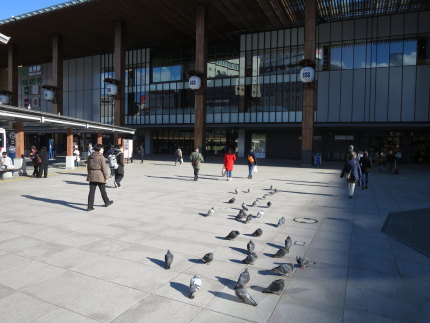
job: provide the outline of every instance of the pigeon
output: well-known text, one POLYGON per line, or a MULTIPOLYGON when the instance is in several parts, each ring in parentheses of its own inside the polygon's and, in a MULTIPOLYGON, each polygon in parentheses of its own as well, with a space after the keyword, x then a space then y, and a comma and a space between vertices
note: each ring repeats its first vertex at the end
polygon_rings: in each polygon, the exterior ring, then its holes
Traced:
POLYGON ((250 280, 250 275, 248 271, 248 268, 246 268, 240 275, 236 284, 235 288, 243 288, 250 280))
POLYGON ((262 229, 258 228, 253 234, 252 232, 252 236, 257 237, 261 236, 263 232, 262 233, 262 229))
POLYGON ((246 219, 245 223, 247 223, 251 222, 252 218, 253 220, 253 216, 254 215, 250 214, 246 217, 246 219))
POLYGON ((268 202, 267 203, 267 207, 270 208, 272 204, 270 201, 268 202))
POLYGON ((237 187, 235 190, 235 194, 238 194, 239 193, 239 189, 237 187))
POLYGON ((251 188, 248 188, 247 193, 250 193, 251 192, 251 188))
POLYGON ((242 208, 244 211, 248 211, 249 210, 244 202, 243 204, 242 202, 242 208))
POLYGON ((240 299, 239 300, 245 303, 253 306, 257 306, 257 304, 252 298, 245 288, 241 287, 242 288, 236 288, 235 291, 236 296, 240 299))
POLYGON ((232 198, 228 201, 228 203, 233 204, 236 200, 234 197, 232 198))
POLYGON ((289 263, 285 264, 282 264, 277 267, 276 267, 270 270, 273 271, 275 273, 280 274, 284 276, 286 276, 291 273, 293 272, 293 265, 289 263))
POLYGON ((202 284, 200 276, 197 273, 190 281, 190 293, 189 298, 194 299, 195 295, 199 290, 202 284))
POLYGON ((285 256, 285 255, 289 253, 289 251, 285 248, 280 248, 277 252, 277 253, 271 256, 274 258, 281 258, 285 256))
POLYGON ((277 227, 279 227, 283 225, 284 223, 285 225, 285 218, 283 217, 281 217, 278 221, 277 227))
POLYGON ((289 251, 290 248, 292 244, 292 240, 290 236, 289 235, 285 241, 285 248, 289 251))
MULTIPOLYGON (((311 264, 311 261, 307 258, 297 256, 296 259, 298 265, 303 269, 311 264)), ((312 263, 315 264, 315 262, 312 263)))
POLYGON ((255 245, 252 241, 251 239, 247 245, 248 254, 249 254, 253 253, 255 249, 255 245))
POLYGON ((257 205, 257 201, 256 200, 252 203, 251 207, 256 207, 257 205))
POLYGON ((269 286, 261 291, 264 293, 269 293, 276 294, 280 294, 284 288, 285 287, 285 283, 283 279, 280 279, 273 281, 269 286))
POLYGON ((256 214, 256 218, 261 218, 264 214, 265 213, 261 210, 257 212, 259 213, 256 214))
POLYGON ((213 258, 213 253, 208 253, 204 255, 202 259, 206 264, 210 264, 208 263, 212 262, 213 258))
POLYGON ((234 231, 234 230, 230 232, 225 238, 227 240, 233 240, 241 233, 238 231, 234 231))
POLYGON ((252 253, 248 255, 245 259, 242 260, 242 263, 246 264, 250 264, 253 265, 257 258, 257 256, 253 251, 252 253))
POLYGON ((213 207, 208 211, 207 216, 212 216, 215 212, 214 208, 213 207))
POLYGON ((275 193, 279 192, 278 191, 275 187, 274 192, 275 193))
POLYGON ((273 190, 273 185, 271 185, 270 188, 270 190, 273 190))
POLYGON ((240 213, 236 215, 235 220, 240 221, 243 217, 242 213, 240 213))
POLYGON ((166 269, 170 269, 171 265, 173 261, 174 256, 173 255, 170 251, 171 250, 168 250, 165 256, 165 265, 166 269))

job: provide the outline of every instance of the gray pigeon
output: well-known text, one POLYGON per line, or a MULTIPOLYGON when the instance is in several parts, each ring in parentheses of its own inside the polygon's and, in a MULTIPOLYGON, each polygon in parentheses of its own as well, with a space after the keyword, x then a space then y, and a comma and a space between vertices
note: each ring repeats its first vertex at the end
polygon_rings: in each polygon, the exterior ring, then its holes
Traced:
POLYGON ((232 198, 228 201, 228 203, 233 204, 236 200, 234 197, 232 198))
POLYGON ((208 264, 213 261, 213 253, 207 253, 207 255, 206 253, 202 259, 206 264, 208 264))
POLYGON ((270 188, 270 190, 273 190, 273 185, 271 185, 270 188))
POLYGON ((250 193, 251 192, 251 188, 248 188, 247 193, 250 193))
MULTIPOLYGON (((307 258, 297 256, 296 259, 297 263, 300 267, 301 268, 303 269, 311 264, 311 261, 307 258)), ((315 262, 312 263, 315 264, 315 262)))
POLYGON ((257 205, 257 201, 256 200, 252 203, 251 207, 256 207, 257 205))
POLYGON ((240 214, 236 215, 235 220, 240 221, 243 217, 242 213, 238 213, 240 214))
POLYGON ((267 203, 267 207, 270 208, 272 204, 270 201, 268 202, 267 203))
POLYGON ((270 270, 273 271, 275 273, 280 274, 284 276, 286 276, 291 273, 293 272, 293 264, 288 263, 286 264, 282 264, 277 267, 276 267, 270 270))
POLYGON ((241 287, 242 288, 236 288, 235 291, 236 296, 240 299, 239 300, 245 303, 253 306, 257 306, 257 304, 252 298, 245 288, 241 287))
POLYGON ((280 294, 283 290, 285 286, 285 283, 283 279, 280 279, 273 281, 269 286, 261 291, 264 293, 269 293, 276 294, 280 294))
POLYGON ((246 264, 250 264, 253 265, 257 258, 257 256, 253 251, 252 253, 248 255, 245 259, 242 260, 242 263, 246 264))
POLYGON ((261 236, 263 232, 262 233, 262 229, 258 228, 252 235, 255 237, 257 237, 261 236))
POLYGON ((254 252, 255 250, 255 245, 251 239, 247 245, 248 254, 250 254, 254 252))
POLYGON ((235 194, 238 194, 239 193, 239 189, 237 187, 235 190, 235 194))
POLYGON ((201 288, 201 284, 202 284, 200 276, 197 273, 190 281, 190 294, 189 298, 194 299, 195 295, 199 290, 201 288))
POLYGON ((248 271, 248 268, 246 268, 240 275, 236 284, 235 288, 243 288, 250 280, 250 275, 248 271))
POLYGON ((248 209, 245 203, 242 203, 242 208, 244 211, 248 211, 248 209))
POLYGON ((285 255, 289 253, 287 249, 285 248, 280 248, 277 252, 277 253, 271 256, 274 258, 280 258, 285 256, 285 255))
POLYGON ((285 248, 289 251, 290 248, 292 244, 292 240, 290 236, 289 235, 285 241, 285 248))
POLYGON ((233 240, 241 233, 238 231, 234 231, 234 230, 230 232, 225 238, 227 240, 233 240))
POLYGON ((275 188, 274 191, 276 193, 279 191, 275 188))
POLYGON ((265 213, 261 210, 257 212, 259 213, 256 214, 256 218, 261 218, 264 214, 265 213))
POLYGON ((171 267, 171 265, 173 261, 174 256, 173 255, 170 251, 171 250, 168 250, 165 256, 165 265, 166 269, 170 269, 171 267))
POLYGON ((283 225, 284 223, 285 225, 285 218, 283 217, 281 217, 278 221, 277 227, 279 227, 283 225))
POLYGON ((208 211, 207 216, 212 216, 215 212, 214 208, 213 207, 208 211))
POLYGON ((253 218, 253 216, 254 215, 250 214, 246 217, 246 219, 245 223, 249 223, 253 218))

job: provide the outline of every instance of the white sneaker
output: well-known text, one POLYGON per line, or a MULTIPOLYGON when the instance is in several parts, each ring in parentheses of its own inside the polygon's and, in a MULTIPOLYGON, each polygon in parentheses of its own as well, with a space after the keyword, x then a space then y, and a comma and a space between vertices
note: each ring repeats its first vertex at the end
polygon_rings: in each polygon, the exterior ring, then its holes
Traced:
POLYGON ((116 181, 114 181, 114 185, 117 189, 118 187, 118 183, 117 185, 116 181))

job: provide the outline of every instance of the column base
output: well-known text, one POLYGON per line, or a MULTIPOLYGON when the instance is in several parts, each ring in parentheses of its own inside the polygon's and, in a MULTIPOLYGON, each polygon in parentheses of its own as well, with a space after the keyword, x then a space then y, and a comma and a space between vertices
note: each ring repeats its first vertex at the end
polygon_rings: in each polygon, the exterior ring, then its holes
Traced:
POLYGON ((75 169, 74 161, 74 157, 72 156, 66 156, 66 169, 68 170, 75 169))
POLYGON ((302 165, 307 166, 312 166, 312 151, 310 150, 302 150, 301 153, 301 159, 302 165))

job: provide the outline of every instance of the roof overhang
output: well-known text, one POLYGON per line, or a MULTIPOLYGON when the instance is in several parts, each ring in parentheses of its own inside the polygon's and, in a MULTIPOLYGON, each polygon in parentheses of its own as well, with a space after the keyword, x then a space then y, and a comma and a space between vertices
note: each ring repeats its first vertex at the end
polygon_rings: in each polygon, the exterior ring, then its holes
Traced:
POLYGON ((45 112, 29 110, 22 108, 5 105, 0 104, 0 121, 18 121, 27 123, 32 126, 45 126, 51 129, 56 130, 60 129, 71 128, 88 132, 118 133, 119 134, 135 134, 135 129, 104 124, 66 116, 63 116, 45 112))

